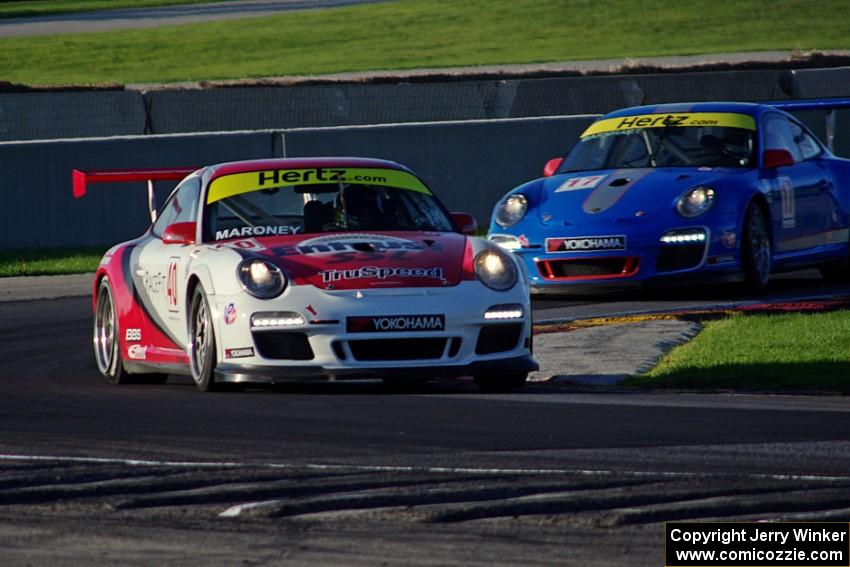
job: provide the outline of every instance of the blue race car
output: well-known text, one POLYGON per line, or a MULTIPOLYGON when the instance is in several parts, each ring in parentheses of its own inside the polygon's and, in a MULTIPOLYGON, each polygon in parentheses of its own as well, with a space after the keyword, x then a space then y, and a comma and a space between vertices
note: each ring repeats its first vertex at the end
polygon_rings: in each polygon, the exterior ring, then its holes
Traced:
MULTIPOLYGON (((741 103, 696 103, 635 107, 612 112, 591 123, 565 157, 552 159, 545 165, 544 176, 512 190, 495 205, 488 238, 519 256, 528 271, 532 292, 564 291, 578 284, 622 284, 666 280, 678 281, 687 276, 741 276, 749 292, 763 292, 772 272, 816 265, 828 279, 850 276, 850 232, 847 225, 850 208, 850 160, 837 158, 796 118, 773 105, 741 103)), ((818 108, 818 104, 796 105, 800 109, 818 108)))

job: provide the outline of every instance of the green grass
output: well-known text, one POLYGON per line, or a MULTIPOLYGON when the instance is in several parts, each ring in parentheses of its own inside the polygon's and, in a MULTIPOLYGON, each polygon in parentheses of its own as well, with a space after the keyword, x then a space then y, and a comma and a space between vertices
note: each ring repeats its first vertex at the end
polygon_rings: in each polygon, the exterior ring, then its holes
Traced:
POLYGON ((44 275, 69 274, 92 272, 96 269, 105 251, 103 248, 57 248, 45 250, 0 250, 0 277, 44 275))
POLYGON ((0 18, 34 17, 111 9, 153 7, 186 4, 220 2, 226 0, 24 0, 20 1, 12 0, 0 0, 0 18))
POLYGON ((850 3, 843 0, 790 0, 771 2, 760 0, 571 0, 406 0, 360 6, 288 13, 275 16, 139 30, 0 40, 0 79, 27 84, 74 84, 164 82, 314 74, 354 71, 481 65, 781 49, 790 50, 833 49, 850 48, 850 3))
POLYGON ((850 392, 850 311, 836 311, 831 313, 764 315, 736 315, 725 319, 707 322, 702 332, 692 341, 671 351, 654 369, 640 377, 630 379, 624 384, 652 387, 677 388, 766 390, 824 390, 850 392))

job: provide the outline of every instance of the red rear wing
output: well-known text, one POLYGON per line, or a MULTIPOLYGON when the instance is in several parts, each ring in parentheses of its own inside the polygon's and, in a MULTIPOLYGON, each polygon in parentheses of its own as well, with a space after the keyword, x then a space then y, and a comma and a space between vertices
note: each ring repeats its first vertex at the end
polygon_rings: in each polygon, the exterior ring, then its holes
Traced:
POLYGON ((112 170, 94 170, 84 171, 76 169, 72 170, 73 194, 75 198, 80 198, 86 195, 88 184, 97 183, 117 183, 147 181, 148 197, 148 204, 153 222, 156 218, 156 206, 153 182, 159 180, 181 180, 199 168, 176 167, 171 168, 116 169, 112 170))
POLYGON ((73 194, 75 198, 82 198, 86 193, 88 184, 97 183, 116 183, 140 181, 173 180, 180 180, 199 168, 157 168, 135 169, 95 170, 84 171, 76 169, 72 171, 73 185, 73 194))

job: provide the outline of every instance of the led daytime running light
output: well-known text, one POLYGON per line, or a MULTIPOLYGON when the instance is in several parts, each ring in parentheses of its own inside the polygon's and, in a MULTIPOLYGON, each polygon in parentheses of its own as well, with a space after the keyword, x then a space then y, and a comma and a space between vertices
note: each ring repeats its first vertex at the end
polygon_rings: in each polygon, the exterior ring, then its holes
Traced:
POLYGON ((524 315, 524 311, 522 306, 518 304, 508 304, 506 305, 498 305, 491 307, 485 312, 484 317, 485 320, 495 320, 518 319, 522 318, 524 315))
POLYGON ((260 313, 252 315, 251 320, 252 327, 258 328, 297 326, 303 325, 307 322, 300 314, 293 312, 282 312, 280 313, 260 313))
POLYGON ((701 231, 685 232, 673 232, 663 235, 660 239, 661 242, 665 244, 683 244, 702 243, 706 241, 706 235, 704 231, 700 230, 701 231))

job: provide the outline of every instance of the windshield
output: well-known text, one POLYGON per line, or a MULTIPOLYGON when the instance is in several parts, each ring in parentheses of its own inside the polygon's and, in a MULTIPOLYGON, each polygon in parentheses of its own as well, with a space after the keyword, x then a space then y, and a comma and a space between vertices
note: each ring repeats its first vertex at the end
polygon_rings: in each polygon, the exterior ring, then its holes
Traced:
POLYGON ((677 167, 755 167, 755 122, 750 116, 730 113, 693 113, 689 115, 650 115, 600 120, 590 126, 567 155, 558 173, 617 168, 677 167))
POLYGON ((271 235, 375 230, 382 231, 452 231, 453 227, 445 210, 422 182, 409 173, 396 170, 340 169, 282 170, 233 174, 214 179, 209 188, 205 216, 205 240, 220 240, 271 235))

